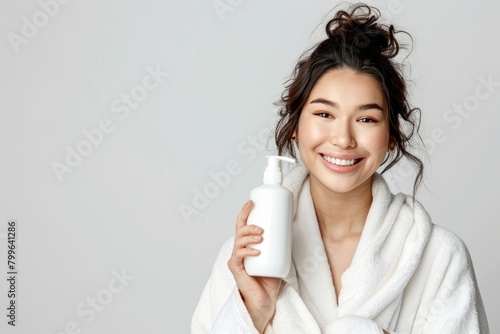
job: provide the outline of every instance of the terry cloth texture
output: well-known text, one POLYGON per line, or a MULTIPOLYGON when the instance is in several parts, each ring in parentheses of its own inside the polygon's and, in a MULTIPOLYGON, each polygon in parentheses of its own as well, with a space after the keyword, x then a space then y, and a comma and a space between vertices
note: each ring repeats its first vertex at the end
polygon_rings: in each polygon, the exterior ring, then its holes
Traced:
MULTIPOLYGON (((489 333, 487 320, 469 253, 463 241, 453 233, 433 223, 422 205, 406 194, 392 194, 382 176, 375 174, 372 185, 373 201, 357 248, 351 264, 342 277, 342 289, 337 302, 330 269, 320 233, 311 196, 308 170, 300 163, 285 176, 283 185, 292 191, 294 199, 292 234, 292 266, 281 287, 273 319, 266 329, 264 334, 320 334, 376 334, 383 333, 383 329, 391 333, 406 334, 428 334, 489 333)), ((212 274, 204 290, 192 319, 192 333, 234 334, 239 333, 258 333, 242 300, 233 277, 227 266, 227 262, 231 255, 234 238, 224 244, 216 260, 212 274)))

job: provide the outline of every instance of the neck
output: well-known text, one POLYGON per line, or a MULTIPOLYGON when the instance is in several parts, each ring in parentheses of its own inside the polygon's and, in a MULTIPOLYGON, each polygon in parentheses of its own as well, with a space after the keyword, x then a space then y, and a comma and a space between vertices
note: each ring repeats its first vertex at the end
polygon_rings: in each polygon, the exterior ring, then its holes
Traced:
POLYGON ((335 193, 325 187, 316 180, 311 178, 311 193, 320 230, 322 237, 333 241, 342 239, 349 236, 356 235, 361 235, 372 201, 372 194, 371 190, 372 180, 370 179, 366 182, 350 192, 346 193, 335 193))

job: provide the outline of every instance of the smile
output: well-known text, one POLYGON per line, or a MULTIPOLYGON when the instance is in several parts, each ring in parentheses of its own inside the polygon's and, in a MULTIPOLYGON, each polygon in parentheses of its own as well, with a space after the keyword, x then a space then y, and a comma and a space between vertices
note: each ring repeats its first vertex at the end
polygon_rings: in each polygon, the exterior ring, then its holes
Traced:
POLYGON ((338 166, 352 166, 358 163, 361 159, 339 159, 327 156, 322 154, 322 158, 330 163, 331 163, 338 166))

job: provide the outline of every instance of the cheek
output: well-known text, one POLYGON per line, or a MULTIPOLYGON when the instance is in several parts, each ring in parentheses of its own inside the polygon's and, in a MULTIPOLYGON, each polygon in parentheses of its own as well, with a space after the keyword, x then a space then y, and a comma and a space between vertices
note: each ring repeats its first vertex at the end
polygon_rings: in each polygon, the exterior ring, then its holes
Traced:
POLYGON ((299 122, 298 129, 298 134, 299 145, 302 141, 303 144, 311 145, 318 144, 328 138, 329 134, 329 128, 323 124, 316 122, 315 123, 313 119, 305 118, 299 122))
POLYGON ((373 132, 365 133, 363 137, 363 142, 374 150, 380 150, 385 152, 387 149, 389 145, 389 135, 388 131, 375 131, 373 132))
POLYGON ((297 145, 301 156, 306 165, 310 160, 314 154, 313 150, 322 142, 322 138, 321 131, 316 123, 305 117, 299 120, 297 134, 298 132, 297 138, 298 142, 297 145))

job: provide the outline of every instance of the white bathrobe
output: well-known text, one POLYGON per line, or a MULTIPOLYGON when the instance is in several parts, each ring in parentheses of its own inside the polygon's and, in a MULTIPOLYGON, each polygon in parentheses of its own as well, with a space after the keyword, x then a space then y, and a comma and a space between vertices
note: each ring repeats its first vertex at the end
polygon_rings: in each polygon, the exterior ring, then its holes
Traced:
MULTIPOLYGON (((307 169, 301 163, 285 176, 283 184, 294 193, 294 218, 292 228, 292 266, 281 287, 277 302, 275 315, 266 329, 265 334, 323 333, 328 334, 359 334, 382 333, 382 328, 391 333, 406 334, 430 333, 434 334, 489 333, 486 316, 468 251, 462 240, 450 231, 432 223, 430 217, 420 204, 405 194, 392 195, 382 176, 375 174, 372 187, 373 201, 360 240, 350 267, 342 274, 342 288, 337 302, 331 272, 320 233, 311 196, 307 169)), ((234 239, 230 239, 223 246, 216 260, 212 274, 205 288, 192 319, 192 333, 234 334, 241 333, 258 333, 242 300, 233 277, 227 266, 227 261, 231 256, 234 239)))

